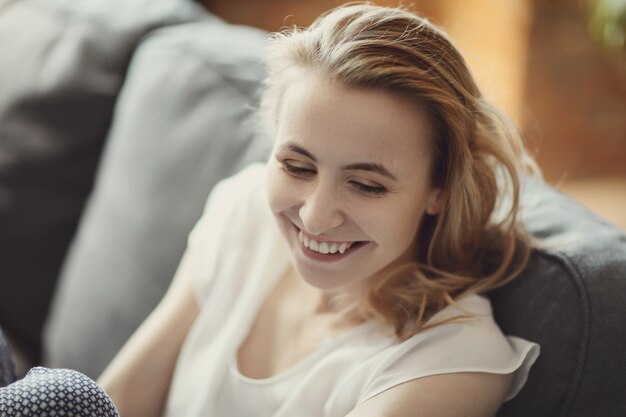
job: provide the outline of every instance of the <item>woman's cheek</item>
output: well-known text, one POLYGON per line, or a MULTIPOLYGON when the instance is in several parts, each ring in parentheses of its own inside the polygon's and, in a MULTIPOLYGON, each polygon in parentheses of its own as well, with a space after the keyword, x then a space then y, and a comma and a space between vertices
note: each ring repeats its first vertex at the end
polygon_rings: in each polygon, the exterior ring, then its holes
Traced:
POLYGON ((285 210, 295 203, 294 197, 297 192, 297 187, 294 186, 294 181, 290 181, 285 173, 273 171, 269 173, 267 186, 268 200, 271 210, 275 213, 279 213, 285 210))

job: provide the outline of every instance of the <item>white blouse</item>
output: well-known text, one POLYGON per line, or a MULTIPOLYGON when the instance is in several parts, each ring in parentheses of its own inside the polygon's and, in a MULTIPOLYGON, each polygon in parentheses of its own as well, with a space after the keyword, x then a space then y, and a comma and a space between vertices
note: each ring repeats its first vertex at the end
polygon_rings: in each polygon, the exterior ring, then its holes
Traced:
MULTIPOLYGON (((428 329, 401 343, 373 323, 365 323, 325 343, 290 368, 270 378, 253 379, 240 374, 237 364, 237 351, 247 336, 263 303, 289 266, 288 250, 266 201, 265 164, 255 164, 215 187, 208 200, 204 214, 190 235, 188 249, 198 272, 195 285, 201 310, 183 345, 177 364, 166 406, 165 417, 344 417, 358 404, 396 385, 420 377, 459 372, 516 373, 507 399, 514 397, 524 385, 530 368, 539 354, 538 345, 516 337, 504 336, 494 322, 489 301, 482 296, 472 295, 461 299, 458 304, 463 309, 476 314, 472 318, 428 329)), ((466 313, 450 306, 435 315, 434 320, 466 313)))

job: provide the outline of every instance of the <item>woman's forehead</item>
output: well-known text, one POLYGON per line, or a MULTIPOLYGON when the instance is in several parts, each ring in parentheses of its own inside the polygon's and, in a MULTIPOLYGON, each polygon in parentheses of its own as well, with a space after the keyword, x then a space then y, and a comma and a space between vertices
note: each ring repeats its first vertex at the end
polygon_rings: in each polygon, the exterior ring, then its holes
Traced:
POLYGON ((426 112, 402 96, 380 89, 373 89, 346 87, 339 82, 328 80, 316 75, 293 81, 286 89, 282 108, 278 120, 278 140, 283 142, 290 141, 325 151, 340 152, 344 149, 351 151, 357 149, 366 156, 372 157, 377 156, 387 159, 392 159, 410 156, 423 156, 428 148, 431 132, 430 121, 426 112))

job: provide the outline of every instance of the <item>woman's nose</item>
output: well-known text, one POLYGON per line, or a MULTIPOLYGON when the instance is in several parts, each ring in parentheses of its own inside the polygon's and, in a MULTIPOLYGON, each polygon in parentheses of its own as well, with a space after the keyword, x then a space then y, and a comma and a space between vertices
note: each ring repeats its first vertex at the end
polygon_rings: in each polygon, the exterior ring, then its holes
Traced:
POLYGON ((318 183, 311 193, 305 197, 302 205, 299 211, 299 216, 306 231, 313 235, 320 235, 325 232, 341 225, 345 221, 345 216, 340 207, 340 193, 336 192, 330 184, 324 184, 318 183))

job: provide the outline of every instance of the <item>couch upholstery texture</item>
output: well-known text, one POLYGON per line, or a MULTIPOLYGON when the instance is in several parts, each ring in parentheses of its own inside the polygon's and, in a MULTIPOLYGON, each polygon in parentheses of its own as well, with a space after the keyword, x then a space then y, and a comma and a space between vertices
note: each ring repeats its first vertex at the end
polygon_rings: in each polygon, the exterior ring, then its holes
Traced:
POLYGON ((15 372, 15 367, 12 352, 5 337, 1 328, 0 330, 0 388, 1 388, 15 381, 16 377, 15 372))

